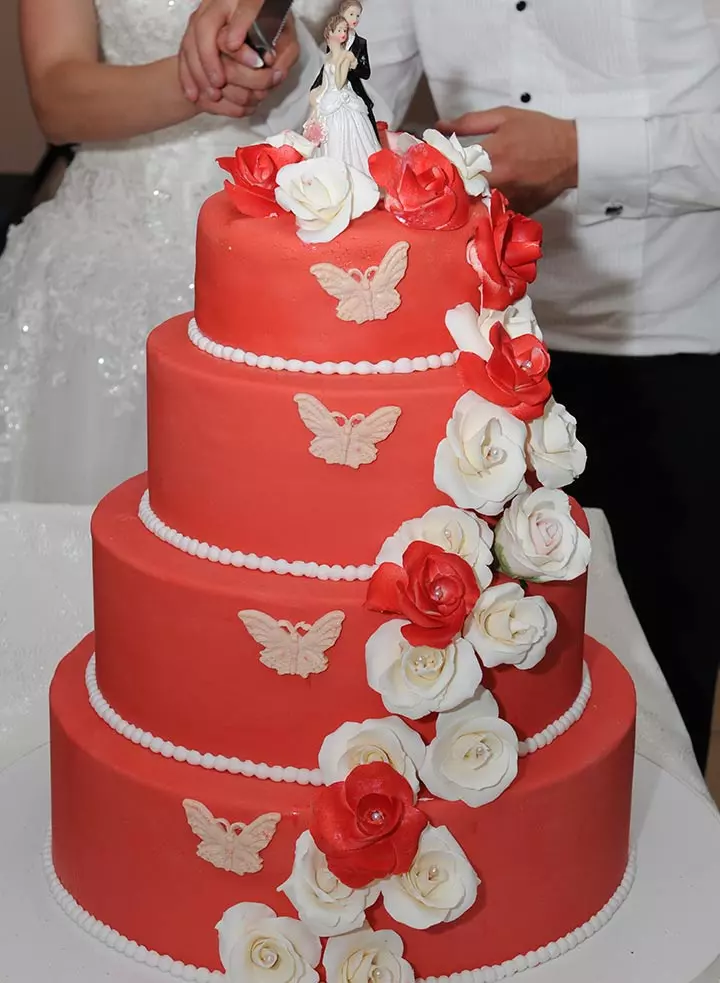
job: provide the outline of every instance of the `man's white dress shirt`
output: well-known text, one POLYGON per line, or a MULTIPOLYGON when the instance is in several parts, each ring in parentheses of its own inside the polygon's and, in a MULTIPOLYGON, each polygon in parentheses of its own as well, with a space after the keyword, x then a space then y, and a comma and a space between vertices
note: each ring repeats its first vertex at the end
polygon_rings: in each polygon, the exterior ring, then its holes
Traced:
POLYGON ((537 215, 545 227, 545 255, 531 293, 547 342, 560 349, 613 354, 652 354, 720 351, 720 0, 432 0, 376 0, 366 3, 362 25, 373 67, 372 88, 378 96, 377 117, 399 125, 424 69, 442 119, 504 104, 577 120, 580 186, 537 215))

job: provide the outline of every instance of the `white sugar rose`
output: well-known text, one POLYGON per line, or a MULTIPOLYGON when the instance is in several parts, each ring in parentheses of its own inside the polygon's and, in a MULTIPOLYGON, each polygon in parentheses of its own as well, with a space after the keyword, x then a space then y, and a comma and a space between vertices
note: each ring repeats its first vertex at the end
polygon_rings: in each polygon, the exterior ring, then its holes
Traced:
POLYGON ((379 200, 379 189, 372 179, 341 161, 330 158, 317 158, 285 166, 278 171, 277 178, 276 199, 282 208, 295 214, 298 222, 298 237, 306 243, 325 243, 334 239, 347 228, 352 220, 373 209, 379 200))
POLYGON ((557 631, 557 623, 553 610, 543 597, 525 595, 521 586, 513 581, 492 587, 484 591, 466 623, 464 631, 465 638, 471 643, 484 666, 489 668, 504 664, 513 665, 520 669, 531 669, 541 661, 557 631))
POLYGON ((313 983, 318 983, 319 975, 315 970, 321 959, 321 941, 298 921, 290 918, 279 918, 271 908, 263 904, 246 902, 237 905, 225 912, 216 928, 219 934, 220 956, 229 983, 313 983))
POLYGON ((487 523, 470 513, 448 506, 439 506, 430 509, 423 517, 404 522, 396 533, 385 541, 376 559, 377 566, 387 561, 402 566, 402 559, 406 549, 413 541, 421 541, 439 546, 447 552, 458 554, 473 568, 481 588, 488 586, 492 579, 491 566, 493 562, 492 546, 493 534, 487 523))
POLYGON ((591 549, 589 538, 577 525, 571 514, 570 500, 563 491, 542 488, 517 497, 503 515, 495 530, 495 552, 502 569, 511 577, 541 582, 574 580, 585 572, 589 564, 591 549))
POLYGON ((455 134, 448 138, 435 129, 429 129, 423 134, 424 141, 442 154, 455 166, 463 181, 466 190, 471 197, 489 196, 490 190, 486 174, 492 170, 491 160, 484 148, 479 144, 464 147, 455 134))
POLYGON ((502 323, 509 336, 513 339, 529 334, 542 341, 542 335, 534 316, 530 299, 527 295, 504 311, 483 310, 479 315, 472 304, 466 302, 446 313, 446 326, 458 349, 475 354, 487 361, 492 353, 490 334, 491 329, 498 321, 502 323))
POLYGON ((392 620, 385 623, 371 636, 366 645, 366 662, 368 681, 371 688, 380 694, 387 710, 409 719, 418 720, 432 713, 453 709, 474 695, 482 679, 482 669, 469 641, 457 639, 441 650, 424 647, 414 647, 402 636, 402 628, 410 622, 399 620, 392 620))
POLYGON ((499 797, 516 778, 518 763, 518 738, 512 727, 498 717, 498 706, 489 691, 483 691, 480 697, 458 709, 439 716, 437 720, 436 737, 428 748, 420 776, 428 790, 439 798, 450 801, 462 801, 472 808, 485 805, 499 797))
POLYGON ((300 153, 305 159, 309 159, 315 151, 315 144, 308 140, 302 135, 291 130, 285 130, 278 134, 267 139, 266 143, 277 148, 288 146, 300 153))
POLYGON ((326 737, 319 752, 319 768, 325 784, 330 785, 344 780, 351 771, 358 766, 378 762, 389 764, 406 779, 417 795, 419 788, 417 773, 425 757, 425 746, 420 736, 403 721, 395 716, 377 720, 367 720, 361 723, 348 722, 326 737))
POLYGON ((551 397, 546 404, 543 416, 529 423, 528 457, 530 463, 542 485, 551 488, 561 488, 571 483, 584 472, 588 455, 584 446, 577 438, 576 431, 577 421, 565 408, 551 397))
POLYGON ((393 877, 382 883, 383 903, 389 915, 396 921, 415 929, 422 930, 460 918, 475 903, 480 880, 459 844, 446 827, 427 826, 421 836, 417 854, 410 870, 405 874, 393 877))
POLYGON ((293 869, 290 878, 277 889, 285 893, 297 910, 302 923, 311 931, 321 937, 340 935, 361 928, 365 922, 365 910, 377 901, 380 888, 372 885, 364 889, 354 890, 344 885, 329 871, 325 856, 317 847, 308 830, 297 839, 293 869))
POLYGON ((541 341, 543 340, 542 333, 535 315, 530 295, 526 294, 503 312, 487 311, 485 322, 482 330, 489 336, 490 328, 498 319, 502 320, 512 339, 529 334, 541 341))
POLYGON ((527 426, 502 408, 491 403, 474 393, 468 392, 459 399, 454 408, 452 417, 447 426, 446 437, 437 448, 434 467, 435 486, 450 497, 458 507, 472 509, 487 515, 498 515, 509 500, 527 489, 525 478, 526 467, 525 446, 527 435, 527 426))
POLYGON ((376 931, 366 929, 328 940, 323 959, 327 983, 415 983, 415 974, 409 963, 403 958, 404 948, 402 940, 398 934, 390 930, 376 931))

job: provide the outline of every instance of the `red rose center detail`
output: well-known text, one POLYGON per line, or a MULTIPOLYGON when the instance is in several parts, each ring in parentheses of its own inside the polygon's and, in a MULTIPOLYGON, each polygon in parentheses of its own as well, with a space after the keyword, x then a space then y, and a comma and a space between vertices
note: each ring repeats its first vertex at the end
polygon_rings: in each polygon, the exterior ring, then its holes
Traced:
POLYGON ((431 596, 433 600, 437 602, 439 609, 446 612, 454 610, 458 605, 462 591, 458 589, 458 583, 454 580, 447 577, 442 577, 434 582, 431 591, 431 596))
POLYGON ((361 833, 369 836, 388 835, 396 829, 402 817, 402 810, 397 803, 385 796, 374 793, 363 797, 358 804, 357 811, 358 827, 361 833))

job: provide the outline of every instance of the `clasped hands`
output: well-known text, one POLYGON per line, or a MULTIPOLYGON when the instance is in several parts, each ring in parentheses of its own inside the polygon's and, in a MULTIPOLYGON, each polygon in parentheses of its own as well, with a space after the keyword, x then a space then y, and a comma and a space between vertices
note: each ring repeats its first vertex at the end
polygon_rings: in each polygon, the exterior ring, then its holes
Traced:
POLYGON ((240 119, 252 115, 260 103, 284 80, 299 57, 299 48, 294 23, 290 17, 277 43, 275 52, 263 60, 245 41, 249 30, 262 5, 262 0, 203 0, 190 18, 181 46, 178 59, 180 83, 186 98, 196 105, 198 111, 240 119))

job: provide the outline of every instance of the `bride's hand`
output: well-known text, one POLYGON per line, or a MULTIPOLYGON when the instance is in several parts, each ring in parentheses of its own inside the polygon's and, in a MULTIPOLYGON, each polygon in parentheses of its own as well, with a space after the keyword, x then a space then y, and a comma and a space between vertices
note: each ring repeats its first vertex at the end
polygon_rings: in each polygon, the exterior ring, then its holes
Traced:
POLYGON ((251 114, 260 102, 284 81, 299 55, 299 48, 294 20, 290 16, 277 42, 274 60, 270 67, 249 69, 237 61, 234 53, 229 46, 229 31, 220 34, 219 43, 222 53, 222 62, 228 82, 222 91, 223 98, 248 109, 247 115, 251 114))
MULTIPOLYGON (((300 54, 293 23, 290 20, 279 40, 275 55, 266 57, 267 68, 256 52, 244 43, 248 31, 262 4, 262 0, 203 0, 198 9, 191 17, 180 49, 179 62, 180 81, 186 97, 193 102, 203 101, 203 110, 210 103, 230 102, 248 113, 267 92, 282 82, 300 54)), ((223 113, 219 105, 215 111, 223 113)))

